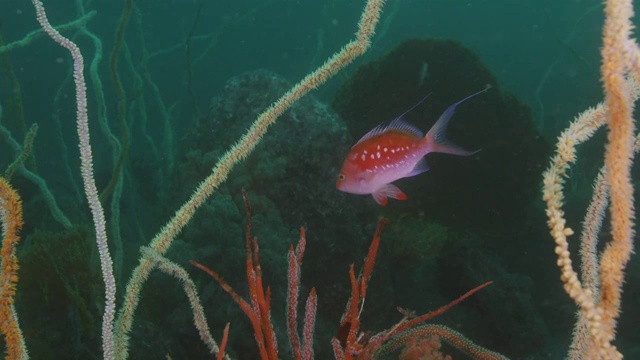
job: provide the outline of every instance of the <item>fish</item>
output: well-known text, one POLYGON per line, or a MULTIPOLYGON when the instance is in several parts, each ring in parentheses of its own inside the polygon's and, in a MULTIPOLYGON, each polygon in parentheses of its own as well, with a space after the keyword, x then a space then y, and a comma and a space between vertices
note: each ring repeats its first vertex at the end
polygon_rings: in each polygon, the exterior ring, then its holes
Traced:
POLYGON ((372 195, 375 201, 381 206, 386 206, 389 198, 406 201, 407 197, 393 182, 400 179, 419 175, 429 170, 425 156, 431 153, 441 153, 462 156, 470 156, 481 150, 468 151, 447 140, 445 134, 447 126, 452 117, 457 106, 466 100, 485 92, 490 88, 489 84, 485 89, 470 95, 449 106, 425 135, 416 127, 402 119, 406 114, 418 106, 427 99, 428 95, 392 121, 380 124, 364 135, 351 149, 345 159, 337 180, 336 187, 339 191, 360 195, 372 195))

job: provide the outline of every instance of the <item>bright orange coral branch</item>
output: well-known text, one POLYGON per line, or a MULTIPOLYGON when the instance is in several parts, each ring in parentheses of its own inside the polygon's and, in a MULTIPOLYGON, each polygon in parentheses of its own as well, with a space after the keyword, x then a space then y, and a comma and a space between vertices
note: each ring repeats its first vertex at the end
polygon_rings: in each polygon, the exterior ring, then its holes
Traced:
POLYGON ((226 348, 226 346, 228 342, 228 337, 229 333, 230 323, 227 323, 224 329, 223 333, 223 337, 221 342, 220 349, 218 353, 217 360, 223 360, 224 356, 224 352, 226 348))
POLYGON ((246 273, 248 281, 250 303, 238 295, 232 288, 221 276, 211 269, 192 260, 191 263, 207 273, 216 280, 241 308, 251 321, 262 360, 278 360, 278 352, 275 334, 270 317, 270 289, 264 290, 262 275, 259 259, 259 250, 257 238, 251 238, 251 209, 247 193, 243 190, 243 195, 247 217, 247 221, 245 239, 246 261, 246 273))
POLYGON ((233 289, 219 274, 207 267, 195 261, 191 260, 191 264, 197 267, 205 272, 215 279, 227 293, 231 295, 233 299, 240 307, 249 319, 253 327, 256 340, 262 360, 268 360, 272 359, 268 355, 267 350, 265 346, 263 334, 258 314, 255 312, 253 307, 237 293, 233 289))
POLYGON ((14 298, 18 277, 17 272, 19 267, 16 255, 16 246, 20 239, 18 235, 23 223, 21 199, 17 193, 4 178, 0 177, 0 221, 2 225, 4 235, 0 255, 2 260, 0 272, 0 329, 5 337, 7 352, 7 359, 27 359, 27 354, 14 306, 14 298))

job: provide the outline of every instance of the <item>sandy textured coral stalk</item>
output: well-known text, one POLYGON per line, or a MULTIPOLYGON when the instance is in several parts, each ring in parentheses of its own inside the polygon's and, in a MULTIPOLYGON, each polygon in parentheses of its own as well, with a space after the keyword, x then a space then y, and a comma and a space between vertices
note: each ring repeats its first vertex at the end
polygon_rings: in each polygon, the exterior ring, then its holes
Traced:
POLYGON ((104 359, 109 360, 115 359, 114 349, 113 326, 115 314, 115 307, 116 285, 113 273, 113 263, 109 251, 104 212, 98 197, 97 187, 93 175, 93 159, 90 139, 86 84, 84 76, 84 59, 79 48, 75 43, 63 36, 49 23, 43 3, 38 0, 32 0, 37 15, 37 19, 43 30, 56 42, 69 51, 73 60, 73 72, 75 85, 76 105, 76 120, 79 143, 81 170, 85 193, 92 214, 103 279, 105 286, 105 300, 102 327, 102 346, 104 359))
MULTIPOLYGON (((144 246, 141 250, 143 255, 153 261, 158 268, 163 272, 180 280, 182 286, 188 298, 193 315, 193 322, 199 333, 201 339, 207 346, 212 354, 217 354, 220 359, 231 360, 228 356, 224 354, 224 350, 221 345, 220 348, 211 334, 207 321, 204 310, 199 298, 196 286, 184 268, 144 246)), ((224 333, 228 336, 228 329, 229 323, 224 333)))
MULTIPOLYGON (((180 207, 174 216, 153 239, 150 246, 162 256, 171 245, 173 241, 187 224, 200 206, 204 203, 227 178, 233 167, 251 154, 271 125, 294 103, 309 92, 321 85, 368 49, 382 10, 385 0, 368 0, 366 4, 358 24, 358 31, 355 38, 317 69, 306 76, 278 100, 268 107, 253 123, 246 133, 220 158, 209 176, 201 182, 188 201, 180 207)), ((116 353, 118 358, 126 358, 128 353, 128 342, 135 312, 138 306, 142 284, 149 275, 152 265, 150 261, 143 258, 134 270, 127 286, 124 302, 116 323, 116 353)))
MULTIPOLYGON (((633 190, 630 174, 632 162, 635 131, 635 123, 632 117, 633 107, 639 93, 637 83, 629 74, 638 75, 639 55, 636 43, 630 38, 632 25, 633 5, 631 0, 607 0, 605 8, 601 72, 606 96, 605 103, 580 115, 559 138, 556 152, 544 177, 543 197, 547 204, 548 223, 556 245, 556 252, 565 290, 581 309, 581 317, 570 356, 574 358, 587 358, 622 359, 621 355, 611 343, 615 338, 615 330, 620 308, 624 270, 633 250, 634 224, 633 190), (569 165, 576 161, 575 146, 589 138, 597 128, 608 120, 608 134, 605 158, 606 171, 600 176, 606 179, 611 199, 610 205, 612 241, 608 243, 600 258, 583 256, 583 272, 586 272, 587 286, 582 285, 572 265, 567 238, 574 233, 566 224, 562 207, 564 202, 563 187, 569 165), (592 280, 594 269, 598 269, 598 281, 592 280), (599 281, 600 288, 594 288, 599 281), (587 333, 588 341, 583 338, 587 333)), ((591 216, 586 218, 585 230, 589 233, 582 244, 583 253, 593 253, 594 232, 601 228, 597 223, 601 217, 591 216)), ((596 188, 595 205, 602 203, 605 189, 596 188)))
MULTIPOLYGON (((606 101, 609 111, 608 141, 605 158, 610 188, 610 204, 612 241, 608 244, 601 257, 600 269, 601 289, 599 300, 599 307, 602 318, 603 332, 608 343, 614 339, 617 320, 620 308, 624 270, 632 252, 634 232, 633 225, 635 215, 633 202, 634 194, 631 178, 631 170, 635 129, 635 123, 632 117, 634 101, 630 96, 625 76, 632 66, 627 60, 627 50, 634 41, 630 39, 632 26, 633 6, 632 0, 607 0, 605 9, 604 45, 602 51, 603 62, 601 67, 602 77, 606 94, 606 101)), ((603 349, 602 355, 617 354, 615 350, 603 349)))

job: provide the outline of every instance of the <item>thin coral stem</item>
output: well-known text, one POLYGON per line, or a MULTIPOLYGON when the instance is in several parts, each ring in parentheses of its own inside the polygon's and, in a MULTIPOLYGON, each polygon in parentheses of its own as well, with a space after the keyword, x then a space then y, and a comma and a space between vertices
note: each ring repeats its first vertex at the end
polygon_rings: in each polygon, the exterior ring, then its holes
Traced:
POLYGON ((226 346, 228 342, 228 337, 229 333, 230 323, 227 323, 224 329, 223 336, 217 358, 217 360, 223 360, 224 356, 224 352, 226 348, 226 346))
POLYGON ((312 360, 314 352, 313 351, 313 336, 315 328, 316 315, 317 309, 317 297, 315 288, 312 288, 306 302, 305 309, 305 315, 303 327, 303 360, 312 360))
POLYGON ((360 283, 360 296, 363 301, 366 296, 366 291, 368 283, 371 277, 372 272, 375 264, 375 260, 377 256, 377 252, 379 248, 381 237, 384 228, 388 221, 384 218, 380 218, 378 222, 377 228, 369 249, 369 251, 365 259, 363 271, 360 283))
POLYGON ((411 339, 424 338, 430 336, 436 336, 443 341, 463 352, 468 355, 473 359, 480 360, 508 360, 505 356, 485 348, 476 344, 461 333, 442 325, 427 324, 414 328, 408 330, 398 335, 384 345, 376 354, 381 355, 387 354, 398 349, 400 347, 407 344, 411 339))
POLYGON ((423 315, 408 321, 395 328, 394 333, 398 333, 413 327, 417 326, 417 325, 442 314, 458 304, 475 293, 493 283, 492 281, 488 281, 470 290, 455 300, 440 308, 436 310, 423 315))
POLYGON ((292 245, 289 250, 288 257, 289 266, 288 273, 288 283, 287 306, 287 331, 294 359, 298 360, 302 358, 302 352, 300 344, 300 338, 297 329, 297 311, 299 291, 300 281, 300 269, 298 263, 298 259, 292 245))
POLYGON ((261 359, 266 360, 270 360, 265 344, 260 321, 252 306, 233 290, 233 289, 219 274, 207 267, 195 261, 191 260, 191 264, 197 267, 205 272, 215 279, 226 292, 231 295, 234 301, 238 304, 249 319, 253 327, 256 339, 261 356, 261 359))
POLYGON ((342 322, 341 326, 348 326, 348 330, 345 345, 345 360, 353 359, 352 353, 356 350, 357 337, 357 333, 359 329, 358 308, 359 299, 360 299, 358 283, 355 274, 354 266, 352 263, 349 270, 349 274, 351 286, 351 297, 349 303, 348 310, 342 322))

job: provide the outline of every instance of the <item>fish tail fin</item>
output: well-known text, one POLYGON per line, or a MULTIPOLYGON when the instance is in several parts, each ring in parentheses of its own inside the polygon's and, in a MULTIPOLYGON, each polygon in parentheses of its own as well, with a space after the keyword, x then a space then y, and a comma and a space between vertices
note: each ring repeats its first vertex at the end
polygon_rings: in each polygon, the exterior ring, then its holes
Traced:
POLYGON ((472 151, 468 151, 448 141, 445 135, 446 129, 454 113, 457 106, 466 100, 487 91, 490 87, 489 84, 485 89, 470 95, 458 101, 447 108, 425 136, 423 141, 429 148, 429 152, 434 152, 465 156, 473 155, 481 150, 472 151))

